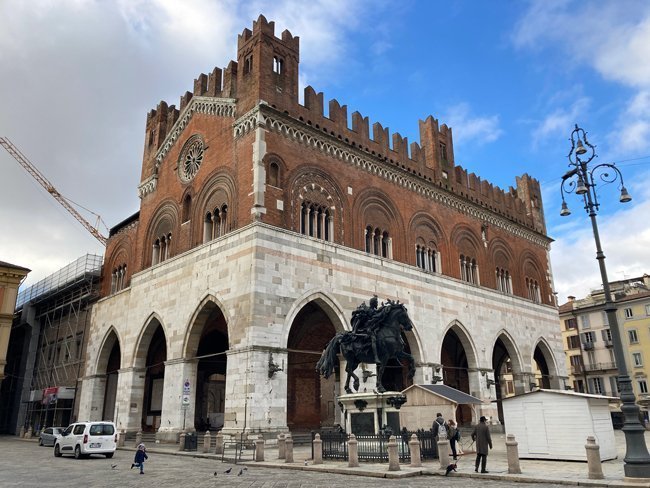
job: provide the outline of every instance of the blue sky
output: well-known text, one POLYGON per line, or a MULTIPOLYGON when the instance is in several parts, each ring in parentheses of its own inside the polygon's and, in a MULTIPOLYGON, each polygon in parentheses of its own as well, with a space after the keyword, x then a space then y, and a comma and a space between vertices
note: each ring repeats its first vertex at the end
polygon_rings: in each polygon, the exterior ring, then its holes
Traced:
MULTIPOLYGON (((541 181, 549 235, 554 238, 552 257, 555 286, 561 303, 571 294, 581 297, 600 284, 590 224, 574 195, 567 200, 574 215, 560 219, 559 180, 568 168, 569 136, 575 122, 587 130, 601 162, 618 161, 634 200, 628 205, 618 205, 616 187, 602 187, 601 232, 611 281, 650 273, 650 190, 646 188, 650 175, 650 3, 639 1, 400 1, 221 1, 124 0, 111 2, 95 0, 6 0, 0 4, 0 91, 4 98, 0 121, 0 135, 9 137, 67 197, 99 213, 110 227, 136 211, 146 112, 162 99, 175 104, 199 73, 226 66, 236 53, 236 36, 261 13, 276 23, 276 34, 288 28, 301 42, 301 82, 348 106, 349 115, 356 110, 414 142, 418 140, 418 121, 430 114, 453 128, 456 163, 504 189, 515 184, 515 176, 528 173, 541 181)), ((0 176, 9 188, 0 194, 0 259, 32 268, 27 284, 35 282, 87 252, 102 252, 101 246, 2 150, 0 154, 0 176)))

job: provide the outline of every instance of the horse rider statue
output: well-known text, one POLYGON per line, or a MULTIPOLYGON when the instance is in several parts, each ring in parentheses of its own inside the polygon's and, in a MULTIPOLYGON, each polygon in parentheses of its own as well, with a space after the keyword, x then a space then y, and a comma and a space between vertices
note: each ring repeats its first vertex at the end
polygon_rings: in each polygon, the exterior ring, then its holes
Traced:
POLYGON ((382 314, 380 313, 381 309, 378 309, 378 298, 376 294, 369 301, 369 306, 364 302, 355 310, 352 313, 351 323, 352 325, 352 333, 358 336, 370 337, 373 354, 375 359, 375 363, 379 363, 376 341, 376 332, 381 323, 378 319, 382 314))

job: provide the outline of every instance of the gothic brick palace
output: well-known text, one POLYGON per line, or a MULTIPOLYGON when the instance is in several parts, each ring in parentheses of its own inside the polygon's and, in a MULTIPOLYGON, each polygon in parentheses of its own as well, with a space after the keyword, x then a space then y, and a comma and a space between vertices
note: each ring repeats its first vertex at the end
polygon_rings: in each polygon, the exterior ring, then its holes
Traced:
MULTIPOLYGON (((504 191, 455 164, 452 130, 432 117, 419 122, 420 143, 411 142, 354 111, 349 128, 347 107, 332 99, 325 115, 323 94, 307 86, 299 103, 299 38, 286 31, 276 38, 273 24, 262 16, 238 37, 237 61, 194 80, 193 92, 184 93, 178 107, 162 102, 147 115, 141 180, 138 187, 141 210, 110 230, 102 281, 102 298, 93 308, 78 418, 113 419, 122 431, 155 431, 161 441, 173 441, 181 430, 223 426, 223 433, 301 431, 342 422, 336 396, 341 393, 340 374, 322 380, 314 370, 320 353, 335 333, 350 330, 351 311, 374 295, 404 302, 416 327, 403 335, 407 350, 416 358, 416 378, 408 380, 405 367, 396 362, 387 369, 383 384, 397 392, 416 384, 445 383, 484 400, 481 409, 457 413, 462 424, 487 414, 496 423, 501 415, 495 400, 507 393, 529 391, 532 385, 561 388, 566 375, 548 254, 551 240, 546 234, 540 184, 527 174, 516 178, 516 186, 504 191)), ((361 385, 372 392, 372 382, 361 385)))

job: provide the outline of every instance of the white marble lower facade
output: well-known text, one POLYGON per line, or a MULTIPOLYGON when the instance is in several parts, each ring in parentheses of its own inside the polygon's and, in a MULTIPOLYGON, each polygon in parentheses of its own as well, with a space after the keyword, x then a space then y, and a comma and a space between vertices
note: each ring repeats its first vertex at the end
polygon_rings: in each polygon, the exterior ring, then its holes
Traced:
POLYGON ((476 286, 458 280, 340 246, 256 223, 168 260, 133 276, 129 287, 94 304, 87 348, 86 369, 82 382, 79 418, 92 420, 111 416, 122 431, 140 431, 143 418, 147 357, 155 327, 162 327, 166 349, 159 414, 154 425, 161 440, 173 440, 194 417, 199 344, 208 312, 221 315, 227 329, 225 388, 223 411, 224 432, 275 432, 287 430, 288 383, 286 370, 269 374, 270 359, 279 366, 289 363, 288 339, 297 316, 309 303, 315 303, 326 314, 337 333, 349 329, 351 312, 375 293, 382 299, 397 299, 406 304, 415 329, 406 336, 417 365, 415 383, 430 383, 440 369, 442 341, 447 332, 454 329, 467 355, 470 393, 486 401, 479 413, 496 418, 495 389, 487 380, 493 379, 492 356, 496 340, 500 339, 510 355, 516 391, 526 391, 533 374, 533 355, 536 348, 541 351, 548 366, 551 387, 561 388, 566 375, 557 309, 476 286), (103 412, 108 358, 116 342, 119 346, 118 384, 114 412, 103 412), (190 385, 189 391, 183 388, 187 379, 190 385))

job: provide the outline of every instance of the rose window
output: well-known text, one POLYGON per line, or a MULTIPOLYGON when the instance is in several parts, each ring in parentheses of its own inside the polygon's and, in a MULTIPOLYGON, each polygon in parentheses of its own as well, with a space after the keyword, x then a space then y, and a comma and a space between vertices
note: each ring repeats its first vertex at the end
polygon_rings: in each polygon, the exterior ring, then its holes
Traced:
POLYGON ((179 174, 182 181, 188 182, 194 178, 200 167, 204 156, 204 148, 203 141, 197 137, 192 140, 190 140, 182 152, 180 161, 179 162, 179 174))

